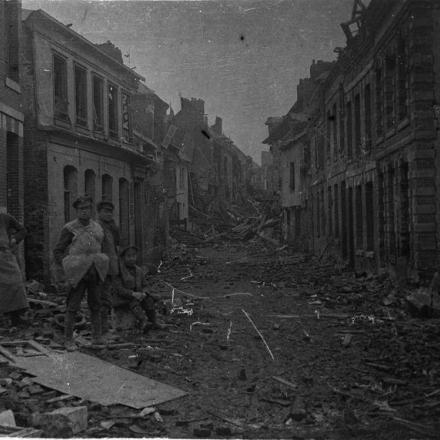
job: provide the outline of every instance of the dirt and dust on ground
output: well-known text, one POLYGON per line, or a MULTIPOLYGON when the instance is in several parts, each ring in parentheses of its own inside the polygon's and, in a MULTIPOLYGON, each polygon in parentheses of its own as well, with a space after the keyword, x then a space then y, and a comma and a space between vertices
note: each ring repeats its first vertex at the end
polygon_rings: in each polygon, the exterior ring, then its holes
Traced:
MULTIPOLYGON (((148 335, 133 334, 122 336, 118 342, 130 342, 126 348, 81 349, 85 352, 137 373, 186 391, 186 396, 140 411, 120 405, 106 406, 60 393, 32 382, 32 377, 5 362, 0 365, 1 411, 12 410, 17 426, 31 428, 37 414, 65 407, 87 407, 87 424, 81 432, 49 430, 39 425, 40 435, 74 437, 267 438, 330 439, 415 439, 440 438, 440 331, 439 320, 434 317, 414 317, 407 308, 408 287, 398 287, 386 276, 356 275, 331 261, 294 253, 285 248, 279 249, 257 236, 247 241, 192 239, 188 233, 185 244, 175 243, 156 275, 150 277, 151 289, 161 300, 160 312, 167 329, 151 331, 148 335)), ((56 314, 63 310, 64 297, 42 291, 41 286, 32 282, 29 287, 34 324, 27 330, 2 329, 2 340, 32 339, 56 350, 61 340, 62 323, 56 314)), ((89 327, 79 320, 79 335, 85 335, 89 327)))

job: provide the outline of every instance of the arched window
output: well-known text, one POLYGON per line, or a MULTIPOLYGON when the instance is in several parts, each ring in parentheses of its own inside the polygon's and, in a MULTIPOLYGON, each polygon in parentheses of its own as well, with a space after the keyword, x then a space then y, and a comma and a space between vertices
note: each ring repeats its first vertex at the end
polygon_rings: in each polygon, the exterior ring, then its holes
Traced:
POLYGON ((126 179, 122 178, 119 181, 119 218, 120 236, 121 246, 126 246, 130 244, 129 223, 129 202, 130 204, 129 195, 129 183, 126 179))
POLYGON ((96 192, 96 175, 94 171, 90 169, 89 169, 85 171, 84 180, 84 193, 92 197, 95 202, 96 192))
POLYGON ((64 212, 65 222, 68 222, 73 219, 74 213, 72 207, 72 202, 76 199, 77 195, 77 171, 75 167, 69 165, 64 168, 63 176, 64 180, 63 187, 64 185, 64 212))
POLYGON ((110 175, 106 174, 105 174, 103 175, 102 176, 102 199, 105 200, 112 201, 113 199, 113 179, 110 175))

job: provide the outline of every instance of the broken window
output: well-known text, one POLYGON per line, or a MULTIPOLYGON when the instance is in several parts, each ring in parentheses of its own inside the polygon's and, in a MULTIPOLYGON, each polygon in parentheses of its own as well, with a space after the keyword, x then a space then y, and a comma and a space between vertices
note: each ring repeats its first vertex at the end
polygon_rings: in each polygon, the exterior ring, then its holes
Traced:
POLYGON ((366 151, 369 151, 371 147, 372 130, 371 109, 371 91, 370 86, 371 85, 367 84, 364 89, 364 93, 365 99, 364 97, 365 120, 365 140, 364 147, 366 151))
POLYGON ((376 69, 375 78, 376 102, 376 133, 378 137, 383 135, 383 85, 382 83, 383 79, 382 71, 381 67, 376 69))
POLYGON ((72 208, 72 202, 76 199, 77 195, 77 171, 75 167, 69 165, 64 168, 63 176, 64 178, 64 218, 66 223, 70 221, 74 218, 74 214, 72 208))
POLYGON ((20 159, 19 136, 15 133, 8 131, 6 137, 6 176, 7 198, 7 212, 17 218, 17 219, 21 217, 20 194, 20 159))
POLYGON ((363 214, 362 187, 361 185, 357 185, 355 195, 356 201, 355 199, 356 221, 356 246, 359 250, 363 248, 363 214))
POLYGON ((326 138, 326 151, 327 159, 329 160, 331 156, 331 140, 332 120, 332 116, 330 110, 327 112, 327 116, 326 131, 327 129, 326 138))
POLYGON ((350 100, 346 105, 347 135, 347 156, 350 160, 352 158, 353 138, 352 116, 352 106, 350 100))
POLYGON ((337 108, 336 104, 333 104, 332 111, 332 125, 333 145, 333 149, 332 147, 333 153, 333 159, 336 160, 338 155, 337 154, 338 137, 337 134, 337 108))
POLYGON ((87 71, 82 67, 76 64, 74 68, 75 90, 76 116, 76 124, 83 126, 87 126, 87 71))
POLYGON ((328 202, 327 206, 328 216, 328 222, 329 234, 330 236, 333 235, 333 210, 332 195, 331 186, 329 186, 327 191, 328 193, 327 202, 328 202))
POLYGON ((93 109, 94 131, 102 131, 104 122, 103 99, 103 79, 95 75, 93 77, 93 109))
POLYGON ((390 258, 390 262, 395 262, 395 254, 396 256, 395 248, 396 244, 395 231, 395 200, 394 195, 395 173, 394 169, 391 165, 388 170, 388 180, 387 184, 388 202, 388 240, 388 251, 390 258))
POLYGON ((96 175, 94 171, 90 169, 89 169, 85 171, 84 180, 84 192, 90 196, 95 200, 96 194, 96 175))
POLYGON ((392 54, 386 57, 386 67, 385 90, 385 108, 386 126, 387 130, 394 128, 395 118, 395 94, 396 58, 394 54, 392 54))
POLYGON ((334 193, 333 191, 334 197, 334 235, 337 239, 339 236, 339 209, 338 196, 339 198, 338 186, 336 183, 334 186, 334 193))
POLYGON ((109 132, 110 136, 114 137, 118 137, 118 108, 117 95, 118 91, 117 87, 111 84, 108 84, 108 110, 109 132))
POLYGON ((102 199, 105 200, 112 201, 113 199, 113 179, 110 175, 106 174, 102 174, 102 199))
POLYGON ((5 43, 3 47, 6 49, 7 76, 16 82, 19 82, 19 34, 18 30, 19 20, 19 13, 20 3, 16 1, 8 1, 4 2, 4 18, 5 19, 4 38, 5 43))
POLYGON ((295 191, 295 164, 294 162, 290 162, 290 189, 293 191, 295 191))
POLYGON ((121 95, 122 113, 122 131, 123 137, 126 142, 130 142, 131 140, 131 131, 130 108, 130 96, 126 93, 122 93, 121 95))
POLYGON ((355 99, 355 156, 358 157, 359 155, 361 143, 361 121, 360 100, 360 94, 356 94, 355 99))
POLYGON ((408 162, 404 161, 401 165, 400 172, 400 201, 401 205, 400 209, 401 213, 400 223, 400 255, 408 257, 410 254, 410 213, 409 190, 409 169, 408 162))
POLYGON ((365 187, 366 207, 366 227, 367 251, 374 251, 374 216, 375 214, 374 199, 373 182, 367 182, 365 187))
POLYGON ((53 55, 53 67, 54 89, 54 114, 55 118, 64 120, 68 120, 68 103, 67 80, 67 64, 65 58, 57 55, 53 55))
POLYGON ((398 99, 398 113, 400 121, 404 119, 408 116, 408 79, 407 48, 407 44, 405 39, 403 35, 400 35, 398 43, 398 99))

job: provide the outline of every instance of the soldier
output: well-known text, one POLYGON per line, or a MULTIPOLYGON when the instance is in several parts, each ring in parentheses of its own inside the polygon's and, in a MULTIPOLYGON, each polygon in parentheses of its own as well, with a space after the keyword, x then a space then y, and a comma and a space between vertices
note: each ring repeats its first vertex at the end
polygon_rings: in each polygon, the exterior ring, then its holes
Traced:
POLYGON ((113 303, 115 308, 123 305, 127 305, 140 323, 142 332, 151 328, 160 329, 164 329, 163 325, 158 323, 156 314, 155 305, 156 300, 152 295, 147 292, 145 275, 140 267, 136 266, 137 254, 137 248, 134 246, 128 246, 123 249, 120 254, 120 265, 119 275, 115 278, 114 289, 114 298, 113 303))
POLYGON ((98 221, 104 231, 104 239, 102 247, 102 251, 109 257, 109 270, 105 281, 102 287, 101 302, 101 317, 102 333, 104 338, 106 337, 109 330, 108 321, 112 306, 112 286, 115 278, 118 274, 119 270, 118 263, 118 250, 120 242, 120 238, 119 229, 113 218, 114 206, 111 201, 103 200, 97 205, 98 221))
POLYGON ((28 305, 25 292, 24 279, 16 258, 14 251, 18 243, 22 241, 26 234, 25 228, 13 217, 6 213, 0 213, 0 312, 8 315, 11 321, 12 326, 16 326, 27 323, 22 317, 23 312, 27 309, 28 305))
POLYGON ((82 299, 87 291, 87 300, 91 315, 92 333, 92 344, 104 344, 101 334, 101 287, 107 275, 109 263, 109 257, 102 252, 102 244, 104 237, 104 232, 101 226, 91 219, 93 201, 90 196, 85 195, 76 199, 72 206, 76 209, 78 218, 66 224, 62 230, 58 243, 53 251, 55 262, 63 268, 69 290, 68 294, 65 321, 65 348, 71 352, 77 348, 73 338, 73 333, 76 313, 79 311, 82 299))

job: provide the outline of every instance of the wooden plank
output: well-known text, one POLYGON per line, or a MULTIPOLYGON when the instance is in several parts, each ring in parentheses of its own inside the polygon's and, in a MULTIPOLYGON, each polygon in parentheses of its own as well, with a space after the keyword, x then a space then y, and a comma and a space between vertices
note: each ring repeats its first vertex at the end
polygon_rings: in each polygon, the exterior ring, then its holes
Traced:
POLYGON ((49 356, 31 357, 22 357, 17 359, 17 364, 30 374, 36 376, 33 381, 43 386, 57 390, 65 394, 71 395, 104 405, 120 404, 139 409, 158 404, 184 396, 187 392, 153 380, 81 352, 49 352, 49 356))

